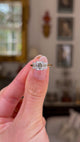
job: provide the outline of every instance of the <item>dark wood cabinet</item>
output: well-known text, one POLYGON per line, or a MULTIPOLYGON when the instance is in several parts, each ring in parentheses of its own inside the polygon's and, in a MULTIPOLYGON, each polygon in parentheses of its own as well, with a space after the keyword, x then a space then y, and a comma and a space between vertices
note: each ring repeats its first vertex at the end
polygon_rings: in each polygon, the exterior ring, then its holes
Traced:
POLYGON ((43 110, 43 114, 46 119, 50 117, 57 116, 69 116, 69 111, 70 109, 74 109, 75 111, 80 112, 80 105, 74 104, 76 105, 72 105, 58 106, 44 106, 43 110))

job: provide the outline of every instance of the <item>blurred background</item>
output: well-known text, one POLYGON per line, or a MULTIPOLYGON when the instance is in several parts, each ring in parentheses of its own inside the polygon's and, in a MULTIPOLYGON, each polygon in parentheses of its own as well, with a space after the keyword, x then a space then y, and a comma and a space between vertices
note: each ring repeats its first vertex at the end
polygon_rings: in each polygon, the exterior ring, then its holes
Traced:
POLYGON ((53 66, 50 70, 50 78, 48 90, 44 103, 44 109, 43 114, 47 122, 46 128, 51 142, 55 141, 56 142, 80 142, 80 63, 80 6, 80 0, 22 0, 9 0, 9 3, 5 0, 0 2, 0 89, 8 85, 15 77, 18 73, 25 65, 27 63, 32 59, 39 54, 45 55, 48 59, 50 64, 53 64, 53 66))

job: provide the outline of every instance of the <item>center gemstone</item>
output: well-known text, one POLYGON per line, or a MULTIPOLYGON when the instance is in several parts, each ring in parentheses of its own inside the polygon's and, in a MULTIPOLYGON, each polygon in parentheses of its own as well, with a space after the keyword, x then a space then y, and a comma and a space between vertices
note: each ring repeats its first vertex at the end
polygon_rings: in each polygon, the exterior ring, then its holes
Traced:
POLYGON ((33 63, 33 69, 40 70, 42 70, 47 69, 47 63, 46 63, 42 61, 38 61, 35 63, 33 63))
POLYGON ((38 63, 38 68, 41 69, 42 67, 42 63, 38 63))

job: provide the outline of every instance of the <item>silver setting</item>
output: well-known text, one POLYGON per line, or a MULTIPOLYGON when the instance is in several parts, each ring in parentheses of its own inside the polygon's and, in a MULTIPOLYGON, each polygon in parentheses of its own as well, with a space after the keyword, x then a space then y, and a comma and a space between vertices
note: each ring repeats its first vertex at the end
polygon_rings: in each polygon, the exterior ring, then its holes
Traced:
POLYGON ((48 63, 41 61, 36 61, 36 62, 32 64, 32 68, 38 70, 43 70, 47 69, 48 65, 48 63))

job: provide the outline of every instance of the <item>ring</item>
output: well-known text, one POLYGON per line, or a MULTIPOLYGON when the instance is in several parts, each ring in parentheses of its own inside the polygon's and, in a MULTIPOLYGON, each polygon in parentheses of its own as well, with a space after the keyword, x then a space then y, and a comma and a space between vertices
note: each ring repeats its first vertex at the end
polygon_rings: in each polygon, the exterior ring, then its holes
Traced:
POLYGON ((41 61, 36 61, 35 63, 31 64, 32 68, 38 70, 44 70, 48 68, 46 67, 51 67, 52 65, 53 64, 49 64, 45 62, 41 61))

